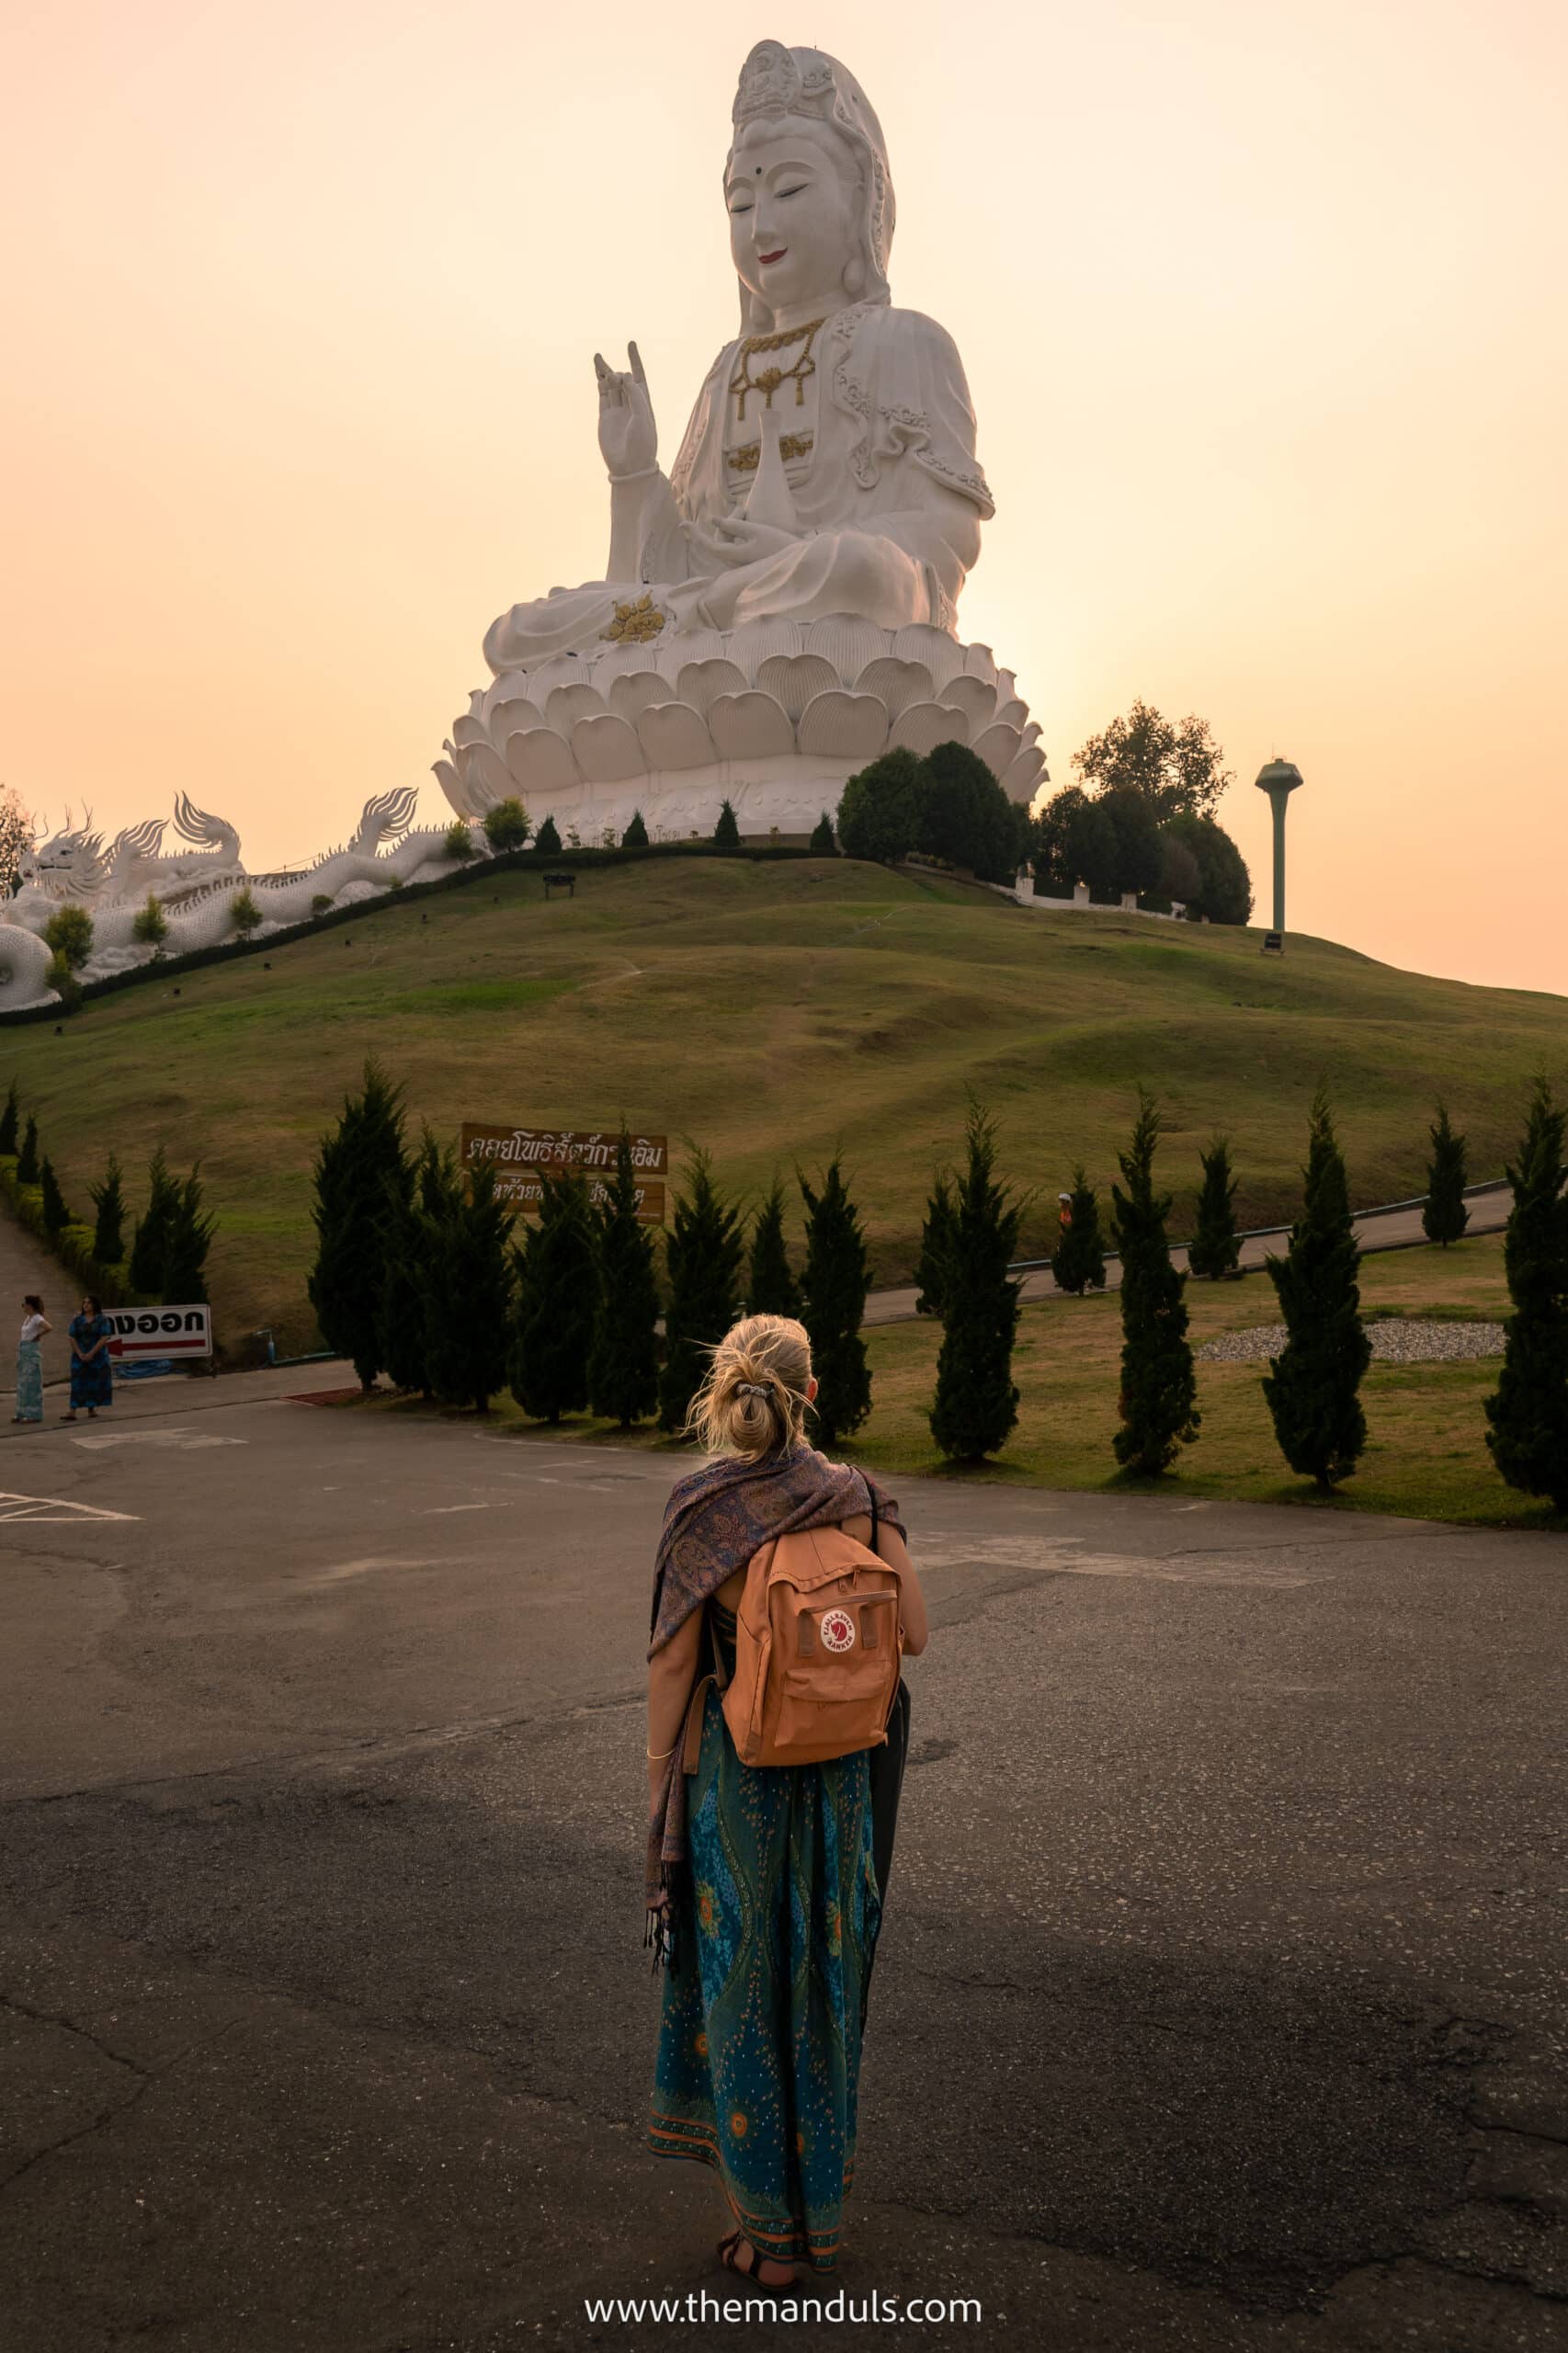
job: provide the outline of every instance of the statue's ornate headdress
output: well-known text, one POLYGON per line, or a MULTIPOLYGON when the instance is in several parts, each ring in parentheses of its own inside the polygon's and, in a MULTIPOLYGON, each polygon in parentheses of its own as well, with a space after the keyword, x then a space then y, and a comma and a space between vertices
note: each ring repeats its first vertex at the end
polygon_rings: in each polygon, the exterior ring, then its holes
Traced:
MULTIPOLYGON (((846 288, 854 299, 887 303, 891 299, 887 273, 896 210, 885 145, 879 119, 856 78, 838 61, 813 48, 790 49, 772 40, 756 44, 742 69, 732 117, 737 135, 754 119, 790 116, 820 120, 847 142, 861 169, 860 253, 854 257, 865 283, 846 288)), ((749 333, 758 323, 745 289, 742 290, 743 328, 749 333)))

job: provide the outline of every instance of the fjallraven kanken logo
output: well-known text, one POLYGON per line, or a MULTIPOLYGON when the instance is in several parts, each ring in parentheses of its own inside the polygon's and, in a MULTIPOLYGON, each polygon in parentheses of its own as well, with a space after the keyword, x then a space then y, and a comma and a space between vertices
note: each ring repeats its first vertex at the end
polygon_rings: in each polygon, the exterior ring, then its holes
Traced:
POLYGON ((839 1527, 824 1527, 771 1539, 751 1560, 737 1617, 734 1675, 722 1693, 725 1717, 740 1759, 749 1766, 790 1766, 824 1761, 881 1745, 897 1688, 903 1650, 899 1572, 839 1527))

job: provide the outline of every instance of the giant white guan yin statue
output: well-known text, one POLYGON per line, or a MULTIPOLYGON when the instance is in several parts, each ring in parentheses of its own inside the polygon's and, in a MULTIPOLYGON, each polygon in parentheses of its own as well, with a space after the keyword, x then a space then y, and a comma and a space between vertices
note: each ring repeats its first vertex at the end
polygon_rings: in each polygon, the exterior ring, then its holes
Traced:
POLYGON ((835 808, 846 777, 885 748, 969 742, 1018 801, 1028 802, 1045 772, 1037 727, 988 648, 958 640, 957 604, 994 506, 975 453, 975 426, 960 358, 947 331, 922 313, 892 307, 887 276, 895 200, 881 125, 854 75, 821 51, 760 42, 741 74, 723 185, 740 297, 740 334, 718 353, 668 472, 661 462, 653 401, 634 344, 626 371, 597 359, 600 448, 610 480, 610 542, 605 579, 512 607, 484 635, 492 684, 474 692, 435 770, 454 809, 472 818, 511 795, 591 844, 640 811, 655 837, 710 832, 723 797, 733 800, 744 835, 801 834, 835 808))

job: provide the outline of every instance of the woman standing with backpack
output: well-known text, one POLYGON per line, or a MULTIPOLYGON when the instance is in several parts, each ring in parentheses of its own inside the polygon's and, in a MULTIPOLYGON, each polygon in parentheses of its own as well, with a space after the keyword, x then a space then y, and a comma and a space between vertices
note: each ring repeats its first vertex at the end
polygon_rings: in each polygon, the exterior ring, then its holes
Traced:
POLYGON ((669 1499, 655 1569, 649 1665, 648 1939, 665 1970, 649 2137, 653 2152, 714 2166, 738 2227, 720 2245, 721 2260, 767 2290, 790 2285, 799 2264, 831 2272, 842 2244, 842 2207, 854 2174, 858 2071, 867 1989, 882 1911, 873 1836, 872 1759, 903 1701, 899 1659, 926 1648, 926 1613, 895 1503, 855 1468, 831 1463, 804 1442, 804 1415, 816 1390, 804 1328, 788 1318, 756 1315, 738 1324, 720 1345, 687 1426, 719 1459, 680 1482, 669 1499))

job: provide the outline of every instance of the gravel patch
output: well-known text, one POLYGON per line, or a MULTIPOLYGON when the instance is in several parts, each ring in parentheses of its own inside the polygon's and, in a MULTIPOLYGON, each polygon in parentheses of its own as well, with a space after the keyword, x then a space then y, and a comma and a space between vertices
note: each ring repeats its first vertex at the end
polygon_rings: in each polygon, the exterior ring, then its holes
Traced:
MULTIPOLYGON (((1367 1326, 1374 1359, 1403 1363, 1455 1360, 1501 1355, 1504 1347, 1505 1326, 1497 1322, 1444 1322, 1397 1318, 1369 1322, 1367 1326)), ((1285 1325, 1273 1324, 1222 1336, 1196 1351, 1198 1361, 1265 1361, 1278 1354, 1288 1338, 1285 1325)))

